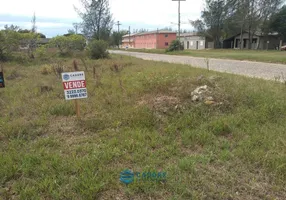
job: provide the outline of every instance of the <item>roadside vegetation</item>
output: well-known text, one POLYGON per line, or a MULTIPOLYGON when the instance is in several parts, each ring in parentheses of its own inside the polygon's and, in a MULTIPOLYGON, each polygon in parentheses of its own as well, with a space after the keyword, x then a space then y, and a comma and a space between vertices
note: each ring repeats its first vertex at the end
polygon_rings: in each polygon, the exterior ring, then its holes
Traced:
POLYGON ((199 57, 212 58, 225 59, 242 60, 253 61, 271 63, 277 63, 286 64, 286 52, 284 51, 278 51, 274 50, 270 51, 246 50, 240 50, 218 49, 196 50, 191 50, 177 51, 167 52, 163 49, 128 49, 128 51, 140 52, 149 53, 165 54, 174 55, 179 55, 190 56, 199 57))
POLYGON ((6 82, 6 88, 0 90, 0 198, 5 199, 149 199, 282 199, 286 196, 286 156, 285 112, 286 85, 279 83, 214 72, 183 65, 148 61, 129 57, 111 55, 110 59, 91 60, 83 54, 77 57, 62 57, 46 54, 48 61, 40 61, 24 65, 13 62, 4 63, 6 82), (80 100, 81 118, 77 119, 75 115, 74 102, 64 100, 63 86, 59 75, 60 71, 73 71, 73 59, 77 61, 79 69, 86 72, 88 99, 80 100), (144 181, 134 182, 127 186, 119 181, 120 172, 126 168, 137 172, 160 171, 168 173, 165 182, 144 181), (199 87, 205 85, 212 100, 193 99, 194 91, 199 87))

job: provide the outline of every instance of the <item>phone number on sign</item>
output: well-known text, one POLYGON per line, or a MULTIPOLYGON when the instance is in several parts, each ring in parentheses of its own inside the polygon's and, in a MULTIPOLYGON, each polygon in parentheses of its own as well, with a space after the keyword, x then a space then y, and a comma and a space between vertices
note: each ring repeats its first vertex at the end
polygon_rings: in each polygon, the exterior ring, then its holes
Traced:
POLYGON ((66 91, 66 94, 70 95, 71 94, 76 94, 83 93, 87 93, 87 90, 85 89, 79 89, 77 90, 72 90, 66 91))

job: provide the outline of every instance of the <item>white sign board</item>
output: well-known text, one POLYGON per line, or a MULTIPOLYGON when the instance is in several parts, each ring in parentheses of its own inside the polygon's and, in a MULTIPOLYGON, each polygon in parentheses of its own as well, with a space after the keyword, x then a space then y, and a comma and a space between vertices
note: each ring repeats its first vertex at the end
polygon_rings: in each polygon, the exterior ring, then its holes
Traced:
POLYGON ((66 100, 70 100, 77 99, 87 98, 87 92, 86 85, 85 74, 82 70, 81 72, 74 72, 66 73, 62 73, 62 79, 64 88, 65 98, 66 100))

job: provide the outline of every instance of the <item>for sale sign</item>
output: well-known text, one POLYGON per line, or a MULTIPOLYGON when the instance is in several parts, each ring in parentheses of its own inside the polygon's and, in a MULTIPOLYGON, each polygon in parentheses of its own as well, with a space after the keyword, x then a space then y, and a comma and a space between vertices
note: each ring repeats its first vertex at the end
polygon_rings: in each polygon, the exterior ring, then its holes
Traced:
POLYGON ((83 71, 82 72, 78 72, 62 73, 62 78, 65 96, 65 99, 68 100, 78 99, 87 98, 87 93, 85 75, 83 71))
POLYGON ((4 88, 5 87, 4 76, 3 72, 0 72, 0 88, 4 88))

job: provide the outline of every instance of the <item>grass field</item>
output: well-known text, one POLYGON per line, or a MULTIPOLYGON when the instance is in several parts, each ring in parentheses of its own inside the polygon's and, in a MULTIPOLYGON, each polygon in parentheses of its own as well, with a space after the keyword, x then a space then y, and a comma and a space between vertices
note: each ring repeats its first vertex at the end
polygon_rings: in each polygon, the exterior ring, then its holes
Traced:
POLYGON ((166 53, 165 50, 161 49, 129 49, 128 51, 142 52, 151 53, 167 54, 174 55, 181 55, 198 57, 215 58, 227 59, 242 60, 256 61, 260 62, 275 63, 279 63, 286 64, 286 52, 284 51, 277 51, 273 50, 269 51, 251 50, 242 50, 222 49, 224 50, 219 49, 199 50, 187 50, 174 52, 170 52, 166 53))
POLYGON ((118 200, 133 199, 179 199, 270 199, 286 199, 286 193, 286 88, 284 84, 203 70, 183 65, 146 61, 130 57, 112 56, 112 59, 95 61, 85 59, 86 67, 78 60, 80 70, 85 70, 87 79, 88 99, 80 100, 81 110, 81 119, 76 119, 73 102, 64 100, 63 87, 60 78, 51 70, 64 65, 64 71, 72 71, 72 59, 53 59, 54 64, 32 64, 25 66, 13 63, 5 63, 6 88, 0 90, 0 199, 114 199, 118 200), (166 181, 136 180, 127 186, 119 181, 120 172, 127 168, 135 172, 166 172, 166 181), (203 102, 193 102, 190 97, 193 90, 202 85, 207 85, 216 103, 210 105, 203 102), (94 75, 93 66, 96 70, 94 75))

